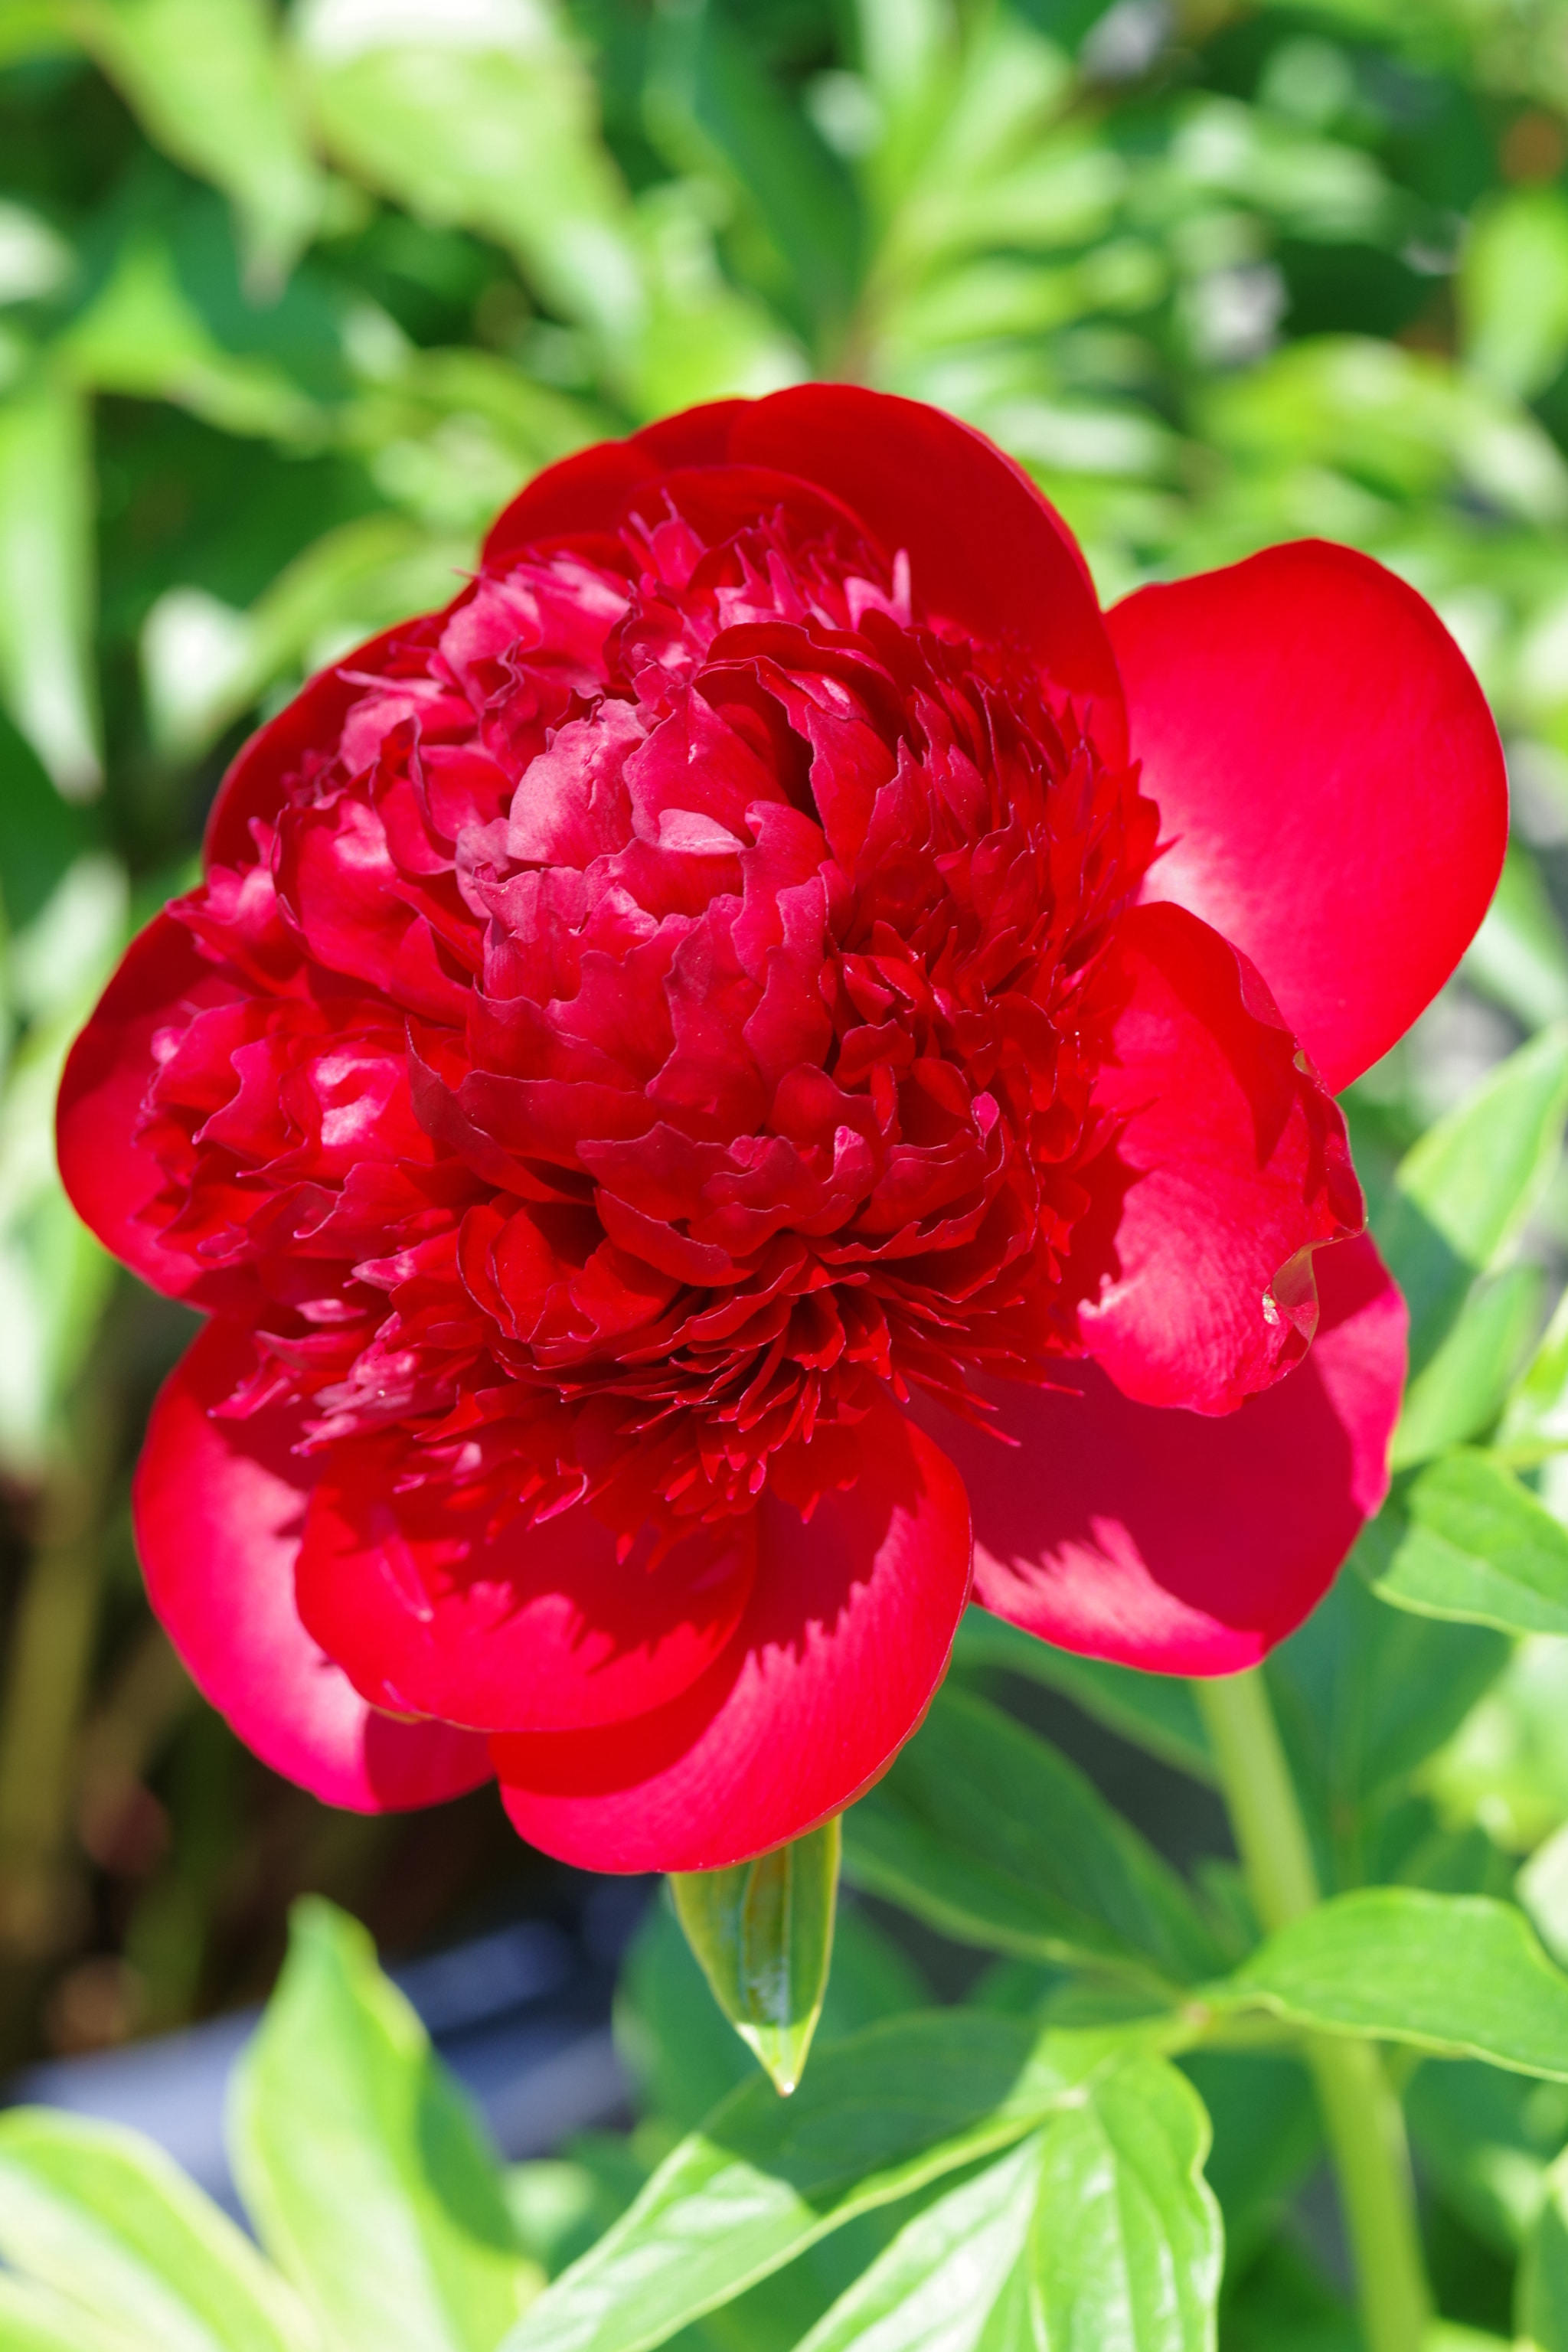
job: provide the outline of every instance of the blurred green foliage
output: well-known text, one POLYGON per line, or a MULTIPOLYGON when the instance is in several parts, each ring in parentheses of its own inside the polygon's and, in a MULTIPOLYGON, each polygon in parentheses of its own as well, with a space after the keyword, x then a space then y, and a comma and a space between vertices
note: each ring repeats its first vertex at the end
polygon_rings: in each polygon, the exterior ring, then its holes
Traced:
MULTIPOLYGON (((1509 743, 1516 836, 1500 898, 1457 983, 1348 1105, 1379 1232, 1397 1254, 1437 1164, 1492 1163, 1498 1086, 1529 1127, 1516 1174, 1432 1272, 1430 1350, 1400 1439, 1412 1482, 1457 1439, 1492 1444, 1473 1502, 1539 1533, 1536 1507, 1568 1524, 1568 1341, 1561 1311, 1536 1346, 1568 1258, 1557 1034, 1568 1001, 1568 4, 1558 0, 0 0, 0 1472, 6 1494, 0 1747, 0 2049, 82 2047, 188 2016, 260 1983, 276 1960, 289 1897, 319 1886, 367 1915, 394 1946, 459 1921, 529 1864, 482 1796, 430 1826, 335 1820, 269 1779, 189 1696, 140 1599, 125 1522, 125 1485, 152 1385, 184 1341, 184 1319, 115 1276, 66 1210, 52 1168, 48 1116, 61 1052, 132 924, 187 872, 217 774, 247 726, 355 640, 452 592, 490 515, 532 470, 575 446, 689 403, 816 374, 849 376, 942 404, 989 431, 1033 472, 1079 532, 1104 596, 1310 531, 1367 547, 1431 596, 1479 667, 1509 743)), ((1275 1693, 1293 1750, 1321 1789, 1327 1875, 1496 1887, 1531 1853, 1525 1895, 1549 1942, 1568 1950, 1564 1642, 1441 1622, 1453 1588, 1405 1542, 1424 1524, 1414 1482, 1368 1572, 1417 1616, 1381 1609, 1356 1580, 1278 1663, 1275 1693)), ((1451 2231, 1445 2307, 1489 2326, 1564 2124, 1458 2089, 1412 2104, 1451 2231)), ((1232 2311, 1233 2341, 1304 2342, 1322 2294, 1275 2244, 1232 2311)), ((1145 1702, 1108 1673, 1067 1679, 1124 1737, 1145 1702)))

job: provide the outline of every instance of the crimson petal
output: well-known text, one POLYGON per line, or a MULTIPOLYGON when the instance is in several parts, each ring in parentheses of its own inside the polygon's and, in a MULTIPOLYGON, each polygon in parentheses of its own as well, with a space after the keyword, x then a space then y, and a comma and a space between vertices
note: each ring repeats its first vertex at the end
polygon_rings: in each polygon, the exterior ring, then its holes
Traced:
POLYGON ((1084 1173, 1095 1202, 1074 1259, 1110 1259, 1112 1278, 1079 1307, 1079 1328, 1089 1353, 1126 1395, 1146 1404, 1226 1413, 1300 1358, 1317 1323, 1311 1253, 1360 1229, 1364 1215, 1341 1113, 1307 1071, 1257 973, 1226 940, 1182 908, 1158 906, 1132 908, 1116 930, 1096 986, 1108 1020, 1110 1048, 1095 1075, 1093 1101, 1115 1141, 1084 1173), (1114 1232, 1095 1242, 1096 1216, 1114 1232))
POLYGON ((952 1462, 881 1396, 860 1425, 864 1466, 855 1487, 824 1496, 808 1524, 770 1492, 757 1505, 758 1568, 748 1611, 726 1653, 682 1697, 650 1714, 589 1732, 498 1737, 491 1746, 509 1814, 522 1835, 548 1853, 579 1865, 615 1872, 722 1867, 795 1838, 848 1803, 879 1774, 919 1723, 943 1673, 970 1580, 968 1500, 952 1462))
POLYGON ((1310 541, 1268 551, 1227 569, 1135 593, 1108 616, 1127 695, 1131 746, 1173 846, 1149 873, 1143 897, 1177 901, 1211 923, 1251 957, 1331 1090, 1340 1089, 1393 1045, 1448 976, 1486 911, 1500 869, 1507 833, 1506 778, 1497 732, 1474 675, 1441 623, 1415 592, 1372 560, 1341 546, 1310 541))
POLYGON ((202 1270, 188 1252, 165 1250, 141 1214, 167 1181, 158 1160, 134 1139, 137 1123, 154 1069, 153 1041, 160 1028, 187 1024, 195 1006, 230 999, 238 992, 200 952, 189 929, 164 911, 134 940, 67 1060, 57 1113, 57 1152, 64 1187, 79 1214, 105 1246, 155 1288, 174 1297, 187 1293, 202 1270))
POLYGON ((371 1700, 397 1711, 436 1716, 489 1731, 560 1731, 609 1723, 660 1706, 694 1683, 726 1646, 741 1618, 752 1580, 752 1521, 744 1517, 698 1529, 650 1566, 650 1534, 620 1560, 614 1535, 581 1504, 531 1527, 516 1520, 495 1535, 469 1528, 443 1486, 394 1496, 393 1478, 407 1450, 395 1442, 337 1448, 311 1500, 298 1577, 301 1619, 371 1700))
POLYGON ((1321 1327, 1306 1360, 1278 1385, 1222 1419, 1133 1404, 1092 1367, 1082 1368, 1080 1394, 994 1385, 991 1394, 1007 1446, 923 1402, 920 1416, 966 1474, 975 1513, 975 1596, 998 1614, 1060 1647, 1153 1672, 1202 1675, 1226 1675, 1252 1665, 1294 1629, 1318 1602, 1388 1485, 1387 1459, 1405 1367, 1405 1307, 1369 1239, 1361 1236, 1321 1254, 1321 1327))
POLYGON ((1022 639, 1035 648, 1052 684, 1071 696, 1108 761, 1125 757, 1126 730, 1118 669, 1087 568, 1070 531, 1023 470, 975 429, 921 404, 844 384, 809 384, 755 400, 718 403, 562 461, 530 484, 494 526, 484 546, 487 565, 498 565, 533 538, 617 526, 644 490, 662 484, 672 467, 747 464, 778 470, 823 489, 855 515, 888 558, 908 552, 916 603, 935 617, 980 640, 1022 639))
POLYGON ((244 1741, 275 1769, 333 1805, 363 1811, 410 1809, 464 1793, 491 1776, 485 1741, 443 1724, 399 1722, 372 1709, 305 1631, 294 1602, 294 1573, 312 1473, 289 1448, 297 1431, 275 1410, 260 1423, 212 1419, 211 1412, 255 1366, 255 1349, 246 1331, 216 1319, 204 1330, 164 1384, 154 1407, 132 1496, 136 1540, 152 1603, 192 1678, 244 1741))

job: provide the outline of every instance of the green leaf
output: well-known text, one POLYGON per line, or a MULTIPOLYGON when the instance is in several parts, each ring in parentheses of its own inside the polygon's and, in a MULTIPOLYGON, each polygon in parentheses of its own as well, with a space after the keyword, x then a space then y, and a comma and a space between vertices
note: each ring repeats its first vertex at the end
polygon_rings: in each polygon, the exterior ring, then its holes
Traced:
POLYGON ((1550 1636, 1521 1641, 1422 1774, 1422 1785, 1451 1828, 1480 1825, 1498 1846, 1510 1853, 1529 1853, 1568 1816, 1568 1643, 1550 1636))
POLYGON ((352 0, 304 0, 290 20, 301 77, 320 133, 339 164, 430 222, 471 226, 508 246, 552 307, 619 343, 641 321, 646 299, 628 241, 630 209, 614 164, 598 137, 594 85, 545 0, 489 0, 484 7, 451 8, 445 0, 406 0, 396 11, 367 8, 352 0))
POLYGON ((159 2339, 95 2318, 79 2305, 0 2272, 0 2340, 9 2352, 163 2352, 159 2339))
POLYGON ((1479 373, 1515 394, 1531 396, 1547 387, 1568 352, 1568 205, 1559 188, 1542 185, 1509 191, 1480 208, 1467 236, 1457 289, 1468 359, 1479 373))
POLYGON ((1117 2056, 1122 2044, 1113 2033, 1038 2033, 1011 2019, 952 2010, 887 2022, 827 2050, 787 2104, 758 2079, 741 2088, 669 2156, 624 2219, 543 2294, 507 2341, 506 2352, 642 2352, 772 2273, 849 2220, 1017 2141, 1117 2056))
POLYGON ((1568 1534, 1506 1466, 1483 1451, 1458 1447, 1398 1482, 1384 1509, 1363 1532, 1352 1558, 1378 1597, 1415 1613, 1481 1624, 1517 1633, 1568 1633, 1568 1534))
POLYGON ((300 2352, 317 2340, 308 2312, 234 2223, 153 2144, 131 2132, 46 2109, 18 2108, 0 2116, 0 2252, 16 2269, 111 2327, 124 2327, 169 2352, 300 2352))
POLYGON ((1208 2118, 1193 2086, 1171 2064, 1149 2056, 1091 2084, 1087 2100, 1053 2118, 1043 2135, 1041 2194, 1028 2256, 1046 2344, 1093 2346, 1096 2352, 1206 2352, 1213 2345, 1223 2256, 1219 2209, 1201 2172, 1209 2144, 1208 2118))
POLYGON ((1463 973, 1477 988, 1507 1008, 1530 1031, 1568 1016, 1568 943, 1535 859, 1516 842, 1510 845, 1494 899, 1463 961, 1463 973))
POLYGON ((1521 1912, 1489 1898, 1444 1896, 1407 1888, 1380 1887, 1339 1895, 1275 1935, 1225 1985, 1209 1989, 1219 2006, 1257 2003, 1300 2026, 1388 2039, 1453 2055, 1478 2057, 1513 2071, 1568 2081, 1568 1978, 1552 1967, 1521 1912))
POLYGON ((1514 1463, 1529 1463, 1568 1445, 1568 1295, 1565 1291, 1504 1407, 1496 1434, 1496 1445, 1514 1463))
POLYGON ((1298 2057, 1266 2051, 1199 2050, 1183 2055, 1182 2070, 1194 2086, 1210 2119, 1214 2140, 1204 2172, 1221 2207, 1227 2258, 1238 2274, 1273 2232, 1286 2207, 1321 2158, 1322 2135, 1310 2078, 1298 2057))
POLYGON ((226 433, 276 438, 285 443, 319 438, 322 420, 315 405, 281 369, 265 357, 232 354, 218 342, 180 283, 172 253, 156 236, 145 234, 127 240, 108 283, 61 339, 59 352, 78 381, 90 390, 171 401, 226 433))
POLYGON ((845 1866, 853 1880, 962 1940, 1026 1957, 1121 1963, 1163 1979, 1188 1979, 1214 1969, 1220 1955, 1214 1937, 1180 1879, 1059 1752, 974 1694, 944 1687, 920 1731, 881 1781, 845 1816, 845 1866))
POLYGON ((1547 2168, 1568 2135, 1568 2086, 1531 2081, 1476 2061, 1439 2061, 1419 2065, 1404 2096, 1412 2139, 1425 2174, 1434 2182, 1443 2201, 1485 2242, 1510 2260, 1516 2254, 1544 2201, 1547 2168))
POLYGON ((58 381, 44 376, 0 401, 0 700, 64 794, 79 800, 96 793, 102 776, 91 646, 94 606, 93 481, 89 422, 83 404, 58 381))
POLYGON ((1364 1878, 1368 1858, 1362 1848, 1368 1826, 1415 1771, 1450 1738, 1509 1660, 1510 1641, 1493 1629, 1415 1615, 1383 1605, 1359 1576, 1343 1574, 1299 1631, 1269 1656, 1264 1672, 1298 1786, 1319 1837, 1327 1877, 1364 1878))
POLYGON ((273 12, 266 0, 79 0, 72 21, 137 114, 151 138, 177 161, 225 190, 237 205, 258 291, 271 292, 310 237, 321 215, 325 183, 297 122, 283 68, 273 12))
POLYGON ((936 2344, 947 2352, 1000 2352, 1005 2347, 1032 2346, 1026 2252, 1041 2185, 1041 2137, 1036 2134, 975 2177, 929 2206, 902 2230, 884 2253, 829 2310, 799 2347, 799 2352, 846 2352, 868 2341, 880 2352, 913 2352, 936 2344), (1016 2305, 1026 2321, 1021 2338, 1009 2327, 1009 2315, 1016 2305))
POLYGON ((1535 2352, 1568 2352, 1568 2166, 1560 2158, 1547 2175, 1545 2197, 1524 2251, 1516 2288, 1516 2317, 1521 2336, 1535 2352))
POLYGON ((1545 1277, 1542 1268, 1520 1263, 1473 1287, 1448 1331, 1407 1390, 1390 1454, 1394 1469, 1406 1468, 1485 1431, 1499 1415, 1511 1381, 1539 1328, 1545 1277))
POLYGON ((1541 1197, 1558 1158, 1568 1100, 1568 1025, 1555 1024, 1518 1050, 1422 1137, 1403 1160, 1379 1222, 1377 1239, 1411 1308, 1411 1365, 1417 1372, 1431 1357, 1475 1276, 1496 1265, 1517 1237, 1541 1197))
POLYGON ((385 2352, 489 2352, 540 2284, 539 2271, 519 2255, 498 2167, 461 2093, 431 2053, 423 2028, 402 1995, 379 1973, 368 1935, 331 1906, 312 1898, 295 1906, 289 1956, 276 1992, 238 2069, 231 2116, 232 2156, 241 2193, 266 2245, 337 2336, 385 2352))
POLYGON ((815 1832, 746 1864, 715 1871, 671 1874, 675 1910, 721 2010, 783 2095, 792 2095, 799 2083, 822 2010, 832 1951, 841 1847, 840 1821, 837 1817, 815 1832))
POLYGON ((1189 1683, 1184 1678, 1151 1674, 1066 1652, 1030 1634, 980 1606, 971 1606, 961 1622, 953 1653, 953 1665, 963 1672, 996 1668, 1019 1675, 1063 1695, 1108 1728, 1194 1779, 1212 1786, 1216 1777, 1205 1727, 1189 1683))

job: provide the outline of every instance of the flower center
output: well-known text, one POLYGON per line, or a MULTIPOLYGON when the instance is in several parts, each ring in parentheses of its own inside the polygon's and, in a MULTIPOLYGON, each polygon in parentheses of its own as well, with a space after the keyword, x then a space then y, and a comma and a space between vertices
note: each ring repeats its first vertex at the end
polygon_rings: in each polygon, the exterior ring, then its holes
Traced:
POLYGON ((245 872, 218 870, 180 911, 214 960, 216 1000, 166 1039, 144 1126, 169 1179, 153 1214, 251 1314, 267 1361, 239 1410, 284 1393, 310 1399, 314 1444, 406 1423, 435 1471, 541 1510, 588 1493, 623 1526, 744 1507, 768 1479, 801 1503, 855 1475, 855 1427, 873 1382, 925 1386, 964 1410, 973 1370, 1035 1378, 1074 1340, 1072 1245, 1088 1202, 1080 1170, 1102 1143, 1088 1108, 1099 1042, 1084 995, 1108 923, 1133 894, 1153 847, 1154 814, 1128 773, 1109 771, 1020 648, 953 642, 918 620, 903 561, 888 571, 838 515, 803 495, 721 532, 699 529, 675 488, 665 512, 610 538, 530 552, 388 652, 327 740, 300 761, 245 872))

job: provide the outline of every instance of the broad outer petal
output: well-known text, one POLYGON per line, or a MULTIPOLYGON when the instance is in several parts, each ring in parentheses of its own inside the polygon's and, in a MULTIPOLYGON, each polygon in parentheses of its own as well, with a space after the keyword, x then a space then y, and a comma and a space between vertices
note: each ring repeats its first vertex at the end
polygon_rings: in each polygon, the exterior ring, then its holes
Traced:
POLYGON ((619 1560, 615 1535, 581 1504, 533 1526, 517 1520, 486 1541, 484 1526, 470 1529, 443 1487, 395 1494, 401 1446, 377 1442, 335 1448, 311 1499, 297 1581, 302 1621, 373 1703, 489 1731, 558 1731, 609 1723, 660 1706, 693 1684, 726 1646, 742 1613, 752 1583, 755 1539, 750 1516, 697 1529, 650 1566, 648 1536, 619 1560))
POLYGON ((1121 1396, 1093 1367, 1083 1367, 1081 1394, 993 1384, 1000 1428, 1016 1443, 1007 1447, 922 1401, 920 1416, 966 1474, 974 1514, 976 1599, 1027 1631, 1068 1650, 1162 1674, 1223 1675, 1252 1665, 1296 1627, 1324 1594, 1361 1528, 1386 1494, 1388 1448, 1399 1407, 1405 1361, 1405 1307, 1369 1238, 1359 1237, 1321 1254, 1321 1328, 1306 1360, 1276 1386, 1223 1419, 1141 1406, 1121 1396))
POLYGON ((1368 558, 1341 546, 1310 541, 1269 550, 1227 569, 1135 593, 1108 616, 1127 693, 1132 751, 1173 847, 1150 871, 1143 897, 1175 900, 1200 915, 1250 956, 1331 1090, 1337 1091, 1391 1047, 1446 980, 1481 920, 1500 873, 1507 833, 1506 781, 1496 730, 1475 677, 1434 612, 1412 589, 1368 558))
POLYGON ((1091 1357, 1127 1396, 1145 1404, 1224 1413, 1271 1382, 1302 1353, 1317 1324, 1311 1253, 1360 1229, 1364 1215, 1340 1110, 1307 1070, 1257 973, 1226 940, 1181 908, 1134 907, 1117 928, 1095 986, 1109 1024, 1109 1049, 1095 1076, 1093 1103, 1115 1139, 1084 1172, 1094 1204, 1078 1255, 1089 1255, 1092 1230, 1112 1269, 1106 1286, 1079 1307, 1080 1333, 1091 1357))
POLYGON ((494 564, 536 536, 614 527, 669 468, 728 463, 771 467, 816 486, 855 513, 887 559, 908 552, 916 605, 965 634, 984 639, 1020 638, 1037 649, 1051 682, 1070 697, 1109 761, 1125 757, 1126 733, 1120 678, 1088 571, 1069 530, 1021 468, 971 426, 922 404, 848 385, 809 383, 754 402, 727 401, 658 425, 625 442, 579 453, 536 478, 498 520, 486 542, 485 562, 494 564))
POLYGON ((214 1420, 209 1413, 256 1363, 252 1342, 241 1328, 216 1320, 205 1328, 165 1383, 155 1404, 133 1486, 132 1508, 137 1545, 153 1606, 197 1686, 267 1764, 331 1804, 362 1811, 405 1809, 439 1801, 478 1786, 491 1775, 485 1741, 443 1724, 401 1722, 372 1709, 303 1628, 295 1605, 294 1575, 312 1470, 288 1450, 294 1430, 274 1412, 254 1421, 214 1420))
POLYGON ((78 1213, 104 1245, 154 1287, 174 1297, 187 1292, 201 1271, 187 1251, 166 1251, 139 1215, 165 1181, 156 1158, 135 1142, 135 1129, 154 1069, 153 1041, 159 1029, 188 1021, 190 1007, 229 998, 237 992, 200 953, 187 927, 163 912, 134 940, 67 1060, 57 1109, 57 1151, 64 1186, 78 1213))
POLYGON ((794 1838, 847 1805, 882 1771, 919 1723, 943 1673, 970 1582, 968 1499, 952 1463, 883 1398, 861 1427, 864 1467, 855 1487, 826 1496, 806 1525, 790 1506, 765 1493, 757 1508, 758 1570, 748 1611, 724 1656, 682 1697, 656 1712, 592 1732, 497 1738, 491 1746, 508 1811, 520 1833, 542 1850, 578 1865, 616 1872, 723 1867, 794 1838))

